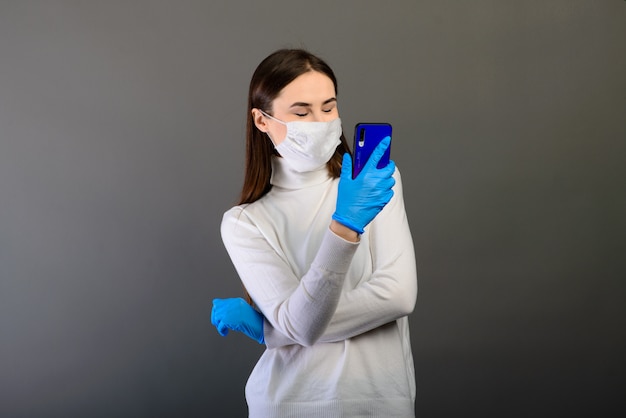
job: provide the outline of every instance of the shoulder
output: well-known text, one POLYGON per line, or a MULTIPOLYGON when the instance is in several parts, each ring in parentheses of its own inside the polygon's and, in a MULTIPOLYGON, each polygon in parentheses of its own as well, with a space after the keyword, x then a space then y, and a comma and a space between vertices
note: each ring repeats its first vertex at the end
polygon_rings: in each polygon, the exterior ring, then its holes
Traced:
POLYGON ((235 206, 228 210, 223 214, 220 229, 221 235, 224 242, 230 241, 245 240, 261 235, 260 231, 267 221, 258 213, 260 209, 260 200, 253 203, 235 206))
POLYGON ((399 167, 396 164, 395 170, 393 176, 396 180, 397 181, 401 181, 401 176, 399 167))
POLYGON ((241 234, 242 230, 249 230, 254 227, 252 222, 244 209, 250 205, 239 205, 233 207, 225 212, 223 215, 220 229, 222 238, 224 241, 228 241, 236 236, 241 234))
POLYGON ((395 184, 393 188, 395 192, 399 192, 402 193, 402 178, 398 167, 397 164, 394 172, 393 177, 395 181, 395 184))
POLYGON ((243 212, 245 207, 250 206, 248 205, 244 204, 242 205, 238 205, 233 207, 229 209, 223 214, 222 219, 222 223, 227 220, 230 220, 235 218, 239 218, 240 216, 243 212))

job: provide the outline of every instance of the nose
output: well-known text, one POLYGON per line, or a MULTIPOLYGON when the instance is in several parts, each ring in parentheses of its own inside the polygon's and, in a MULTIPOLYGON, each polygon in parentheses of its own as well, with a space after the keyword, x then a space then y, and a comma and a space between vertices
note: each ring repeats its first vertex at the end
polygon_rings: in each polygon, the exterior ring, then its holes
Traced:
POLYGON ((323 118, 323 114, 320 112, 314 111, 312 112, 311 113, 311 121, 313 122, 317 122, 324 121, 323 118))

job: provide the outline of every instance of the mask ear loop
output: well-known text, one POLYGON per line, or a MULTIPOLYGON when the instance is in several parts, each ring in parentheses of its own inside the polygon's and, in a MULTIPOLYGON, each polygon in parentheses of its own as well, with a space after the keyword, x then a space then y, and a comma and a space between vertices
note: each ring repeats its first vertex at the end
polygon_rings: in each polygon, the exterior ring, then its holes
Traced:
MULTIPOLYGON (((258 109, 260 113, 264 116, 268 118, 284 125, 286 126, 288 125, 284 122, 270 115, 264 111, 260 109, 258 109)), ((273 140, 269 134, 269 131, 265 132, 266 135, 270 140, 275 149, 276 148, 276 144, 273 140)))
POLYGON ((260 109, 259 108, 260 113, 266 117, 273 120, 286 126, 287 124, 287 123, 276 118, 272 116, 260 109))

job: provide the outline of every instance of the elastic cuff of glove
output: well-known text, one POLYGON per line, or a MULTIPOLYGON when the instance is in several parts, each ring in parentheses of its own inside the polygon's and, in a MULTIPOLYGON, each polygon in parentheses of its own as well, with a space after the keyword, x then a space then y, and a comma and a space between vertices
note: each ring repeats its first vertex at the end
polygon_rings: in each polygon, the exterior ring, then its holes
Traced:
POLYGON ((359 234, 363 234, 364 230, 365 229, 356 226, 351 222, 340 216, 335 213, 334 215, 333 213, 332 219, 336 221, 359 234))

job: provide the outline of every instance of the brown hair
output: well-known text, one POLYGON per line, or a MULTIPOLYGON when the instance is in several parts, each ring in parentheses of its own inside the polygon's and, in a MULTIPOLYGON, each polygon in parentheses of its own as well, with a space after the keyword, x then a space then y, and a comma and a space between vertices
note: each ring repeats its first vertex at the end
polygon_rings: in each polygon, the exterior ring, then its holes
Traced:
MULTIPOLYGON (((271 141, 255 126, 251 111, 256 108, 272 115, 272 102, 278 96, 282 89, 299 76, 310 71, 316 71, 326 75, 332 80, 337 95, 337 80, 332 70, 326 62, 305 50, 299 49, 281 49, 266 57, 257 67, 250 82, 247 107, 245 171, 243 185, 240 197, 239 204, 251 203, 263 197, 271 188, 270 179, 272 170, 271 165, 271 157, 277 154, 271 141)), ((340 177, 343 154, 350 151, 343 133, 340 138, 341 142, 327 164, 327 169, 332 178, 340 177)), ((244 291, 246 302, 255 306, 244 285, 244 291)))
MULTIPOLYGON (((329 77, 332 81, 337 95, 337 80, 332 70, 326 62, 305 50, 299 49, 282 49, 273 53, 264 59, 256 69, 252 77, 249 88, 247 111, 246 142, 245 168, 244 181, 240 197, 239 204, 251 203, 263 197, 271 188, 270 182, 271 172, 271 157, 277 154, 271 141, 255 126, 251 112, 254 107, 272 115, 272 102, 278 96, 282 89, 299 76, 310 71, 317 71, 329 77)), ((327 164, 327 168, 330 175, 334 178, 340 177, 343 153, 350 152, 343 133, 340 138, 341 143, 327 164)))

